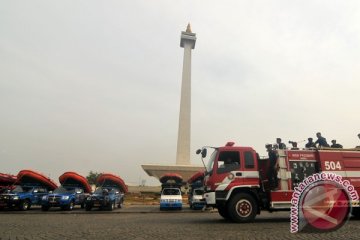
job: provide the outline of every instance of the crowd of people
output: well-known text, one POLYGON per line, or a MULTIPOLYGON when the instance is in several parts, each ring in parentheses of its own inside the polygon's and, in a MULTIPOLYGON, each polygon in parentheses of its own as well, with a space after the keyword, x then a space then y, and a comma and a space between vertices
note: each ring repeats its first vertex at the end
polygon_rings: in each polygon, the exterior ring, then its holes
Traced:
MULTIPOLYGON (((283 143, 281 138, 276 138, 276 144, 272 145, 273 144, 266 144, 265 146, 267 150, 269 159, 269 167, 267 175, 268 175, 269 185, 270 189, 275 189, 277 188, 278 180, 277 182, 278 157, 277 152, 274 150, 279 149, 287 149, 287 147, 285 143, 283 143)), ((327 148, 342 149, 343 147, 342 145, 338 143, 335 139, 331 141, 332 144, 330 145, 327 143, 326 138, 322 136, 320 132, 319 132, 317 133, 316 134, 317 139, 314 143, 313 138, 308 138, 308 142, 305 144, 305 148, 308 149, 327 148)), ((299 150, 298 145, 297 147, 297 142, 291 141, 288 142, 292 145, 292 150, 299 150)), ((360 140, 360 133, 357 135, 360 140)), ((360 146, 356 146, 356 148, 360 148, 360 146)))
MULTIPOLYGON (((327 142, 326 138, 322 136, 320 132, 316 133, 316 135, 317 140, 314 143, 313 138, 309 137, 308 140, 309 141, 305 144, 305 148, 307 149, 326 148, 342 148, 344 147, 335 140, 336 139, 331 140, 331 145, 327 143, 327 142)), ((287 147, 285 143, 283 143, 281 138, 276 138, 276 144, 275 144, 271 146, 275 149, 286 149, 287 147)), ((299 149, 297 145, 299 143, 294 141, 289 141, 289 144, 291 144, 293 150, 297 150, 299 149)), ((357 135, 360 140, 360 133, 357 135)), ((355 148, 360 148, 360 146, 356 146, 355 148)))

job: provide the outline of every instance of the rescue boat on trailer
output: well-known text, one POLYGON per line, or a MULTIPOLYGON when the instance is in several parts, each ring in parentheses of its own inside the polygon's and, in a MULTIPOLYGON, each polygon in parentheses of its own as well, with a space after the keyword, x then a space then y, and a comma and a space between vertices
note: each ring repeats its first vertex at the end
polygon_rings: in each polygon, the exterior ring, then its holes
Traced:
POLYGON ((57 188, 57 184, 52 180, 44 175, 38 172, 31 170, 22 170, 18 173, 16 182, 13 184, 26 185, 40 185, 47 188, 50 192, 51 191, 57 188))
POLYGON ((66 172, 59 177, 59 182, 60 182, 62 186, 74 186, 79 187, 83 189, 85 193, 91 193, 92 191, 92 189, 86 178, 82 176, 75 172, 66 172))
POLYGON ((125 183, 121 177, 120 179, 120 177, 110 173, 103 173, 97 178, 96 183, 97 184, 95 185, 104 187, 108 186, 117 187, 121 192, 126 193, 128 192, 128 189, 125 183))
POLYGON ((9 174, 0 173, 0 192, 4 189, 5 189, 12 185, 16 182, 17 178, 16 176, 9 174))
POLYGON ((177 184, 181 184, 183 180, 183 179, 181 175, 176 173, 167 173, 163 175, 159 178, 159 181, 163 184, 170 183, 172 182, 177 184))
POLYGON ((200 171, 196 173, 193 176, 188 179, 188 184, 192 184, 197 182, 201 182, 201 186, 204 179, 204 171, 200 171))

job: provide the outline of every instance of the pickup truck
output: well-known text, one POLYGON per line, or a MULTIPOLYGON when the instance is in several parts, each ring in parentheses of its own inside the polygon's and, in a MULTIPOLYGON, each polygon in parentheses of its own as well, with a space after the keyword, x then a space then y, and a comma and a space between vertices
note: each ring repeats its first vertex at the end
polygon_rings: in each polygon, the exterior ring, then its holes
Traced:
POLYGON ((79 205, 84 209, 86 198, 90 195, 91 191, 91 187, 88 182, 86 178, 82 176, 75 172, 66 172, 59 177, 59 181, 62 185, 53 192, 53 193, 46 196, 43 196, 42 201, 42 211, 48 211, 52 207, 59 207, 63 210, 73 210, 75 205, 79 205))
POLYGON ((118 176, 111 173, 101 173, 96 180, 96 185, 98 186, 94 193, 86 199, 86 210, 89 211, 96 206, 100 209, 106 209, 112 211, 117 207, 121 209, 124 201, 124 195, 128 190, 128 189, 123 179, 118 176))
POLYGON ((106 209, 111 211, 115 209, 116 207, 121 208, 122 208, 123 203, 124 199, 124 194, 120 193, 119 189, 118 189, 114 187, 98 187, 93 194, 86 199, 86 208, 85 206, 86 211, 90 211, 92 208, 96 207, 102 210, 102 209, 106 209))
POLYGON ((63 210, 70 210, 70 211, 74 209, 75 205, 80 205, 83 209, 85 205, 85 199, 86 199, 88 195, 86 194, 82 188, 75 187, 71 186, 62 186, 56 189, 55 189, 53 193, 51 194, 46 195, 42 197, 42 203, 41 203, 43 212, 44 211, 48 211, 51 207, 59 207, 63 210))
POLYGON ((48 191, 46 187, 39 186, 25 185, 23 186, 17 185, 10 189, 9 189, 0 194, 0 209, 5 208, 17 208, 24 211, 29 209, 33 205, 41 205, 41 200, 43 196, 48 194, 48 191))

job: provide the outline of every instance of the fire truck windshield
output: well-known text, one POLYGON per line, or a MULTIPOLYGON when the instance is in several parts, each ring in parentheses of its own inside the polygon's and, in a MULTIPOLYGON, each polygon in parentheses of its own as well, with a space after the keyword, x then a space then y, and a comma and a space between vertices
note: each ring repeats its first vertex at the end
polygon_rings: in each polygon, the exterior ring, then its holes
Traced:
POLYGON ((208 163, 206 167, 206 171, 208 172, 212 171, 214 162, 218 151, 216 148, 213 153, 211 155, 209 159, 208 163))

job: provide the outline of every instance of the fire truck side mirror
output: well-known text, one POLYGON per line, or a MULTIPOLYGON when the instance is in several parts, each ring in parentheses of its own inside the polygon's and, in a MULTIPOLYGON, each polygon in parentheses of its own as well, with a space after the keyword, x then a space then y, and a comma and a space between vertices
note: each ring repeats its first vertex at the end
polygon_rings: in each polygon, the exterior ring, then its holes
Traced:
POLYGON ((201 152, 202 158, 205 158, 207 154, 207 150, 205 147, 201 152))
POLYGON ((201 149, 198 149, 196 152, 196 154, 200 154, 201 153, 202 158, 205 158, 207 154, 207 149, 205 148, 201 149))

